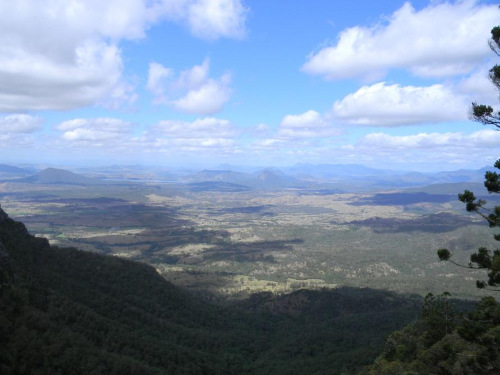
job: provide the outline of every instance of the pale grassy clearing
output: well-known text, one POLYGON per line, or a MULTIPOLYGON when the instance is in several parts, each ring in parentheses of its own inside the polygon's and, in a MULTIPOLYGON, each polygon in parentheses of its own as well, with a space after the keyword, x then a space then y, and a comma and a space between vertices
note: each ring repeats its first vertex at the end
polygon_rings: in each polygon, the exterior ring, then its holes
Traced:
POLYGON ((235 227, 225 229, 230 233, 229 241, 234 242, 243 242, 241 243, 256 242, 262 241, 265 239, 256 235, 252 225, 247 226, 235 227))
POLYGON ((334 289, 338 287, 338 285, 325 283, 325 281, 320 279, 306 279, 302 280, 289 278, 284 282, 277 282, 275 281, 258 279, 254 277, 243 275, 235 275, 226 286, 218 289, 217 292, 226 295, 250 294, 258 292, 269 292, 279 294, 288 293, 300 289, 334 289))
POLYGON ((109 229, 105 228, 104 229, 83 227, 84 228, 74 229, 70 231, 65 231, 64 234, 69 238, 76 238, 87 239, 103 237, 110 236, 131 236, 138 235, 146 231, 148 228, 132 228, 128 229, 112 228, 109 229))
POLYGON ((127 250, 129 251, 120 252, 116 252, 111 255, 119 257, 124 258, 133 258, 141 255, 141 252, 138 250, 127 250))
POLYGON ((214 245, 204 244, 189 244, 183 246, 170 248, 168 251, 168 254, 173 255, 195 255, 202 254, 202 253, 215 247, 214 245))
POLYGON ((193 204, 194 201, 183 197, 177 196, 163 196, 155 194, 149 194, 145 196, 147 199, 149 204, 154 206, 155 205, 168 206, 181 207, 187 205, 193 204))
POLYGON ((217 294, 232 297, 238 296, 243 297, 256 292, 270 292, 276 294, 288 293, 300 289, 333 289, 338 287, 338 284, 328 283, 321 279, 302 279, 288 278, 284 281, 275 281, 242 274, 230 275, 218 273, 214 273, 210 274, 196 271, 190 268, 161 264, 156 266, 157 272, 168 280, 184 287, 196 289, 204 289, 217 294))
POLYGON ((68 205, 64 203, 42 203, 44 204, 29 202, 15 201, 6 199, 1 202, 2 207, 10 216, 17 217, 34 216, 32 215, 48 214, 55 213, 54 209, 65 207, 68 205))

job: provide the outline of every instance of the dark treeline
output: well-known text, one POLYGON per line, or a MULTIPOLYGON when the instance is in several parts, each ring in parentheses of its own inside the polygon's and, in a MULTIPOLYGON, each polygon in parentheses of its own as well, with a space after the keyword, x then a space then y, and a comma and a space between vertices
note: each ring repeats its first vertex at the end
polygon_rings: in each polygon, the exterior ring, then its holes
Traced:
POLYGON ((23 224, 11 220, 0 208, 0 374, 291 374, 326 374, 355 373, 375 359, 382 349, 386 335, 417 319, 421 302, 418 298, 404 298, 388 292, 342 288, 334 291, 301 291, 278 297, 263 293, 237 303, 219 305, 189 293, 167 282, 150 266, 110 256, 103 256, 75 249, 51 247, 46 240, 30 236, 23 224))
POLYGON ((425 299, 421 316, 417 321, 390 335, 386 342, 384 351, 374 364, 363 370, 362 375, 417 375, 421 374, 436 375, 496 375, 500 373, 500 304, 492 297, 484 297, 473 310, 466 313, 458 313, 445 292, 439 296, 428 295, 425 299))

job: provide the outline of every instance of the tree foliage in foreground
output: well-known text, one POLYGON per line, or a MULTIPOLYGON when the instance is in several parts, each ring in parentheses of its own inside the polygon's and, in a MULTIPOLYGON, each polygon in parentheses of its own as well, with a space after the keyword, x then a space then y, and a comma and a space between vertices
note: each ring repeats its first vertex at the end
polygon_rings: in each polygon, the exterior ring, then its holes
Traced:
MULTIPOLYGON (((492 250, 485 247, 480 247, 477 252, 472 254, 468 265, 462 265, 452 260, 452 254, 448 249, 444 248, 438 250, 439 259, 443 261, 449 261, 454 264, 461 267, 486 270, 488 278, 486 281, 477 279, 476 284, 478 288, 485 288, 495 291, 500 291, 495 287, 500 287, 500 250, 496 249, 492 250)), ((465 203, 467 211, 476 213, 485 219, 491 228, 500 228, 500 206, 498 205, 491 207, 486 206, 487 201, 477 198, 470 190, 465 190, 464 193, 458 195, 459 200, 465 203)), ((491 106, 474 103, 472 103, 470 115, 471 119, 486 125, 491 125, 500 130, 500 112, 495 112, 491 106)), ((487 171, 485 175, 484 185, 490 194, 500 194, 500 181, 498 172, 487 171)), ((489 44, 493 51, 500 57, 500 27, 496 26, 491 31, 491 37, 489 44)), ((500 65, 496 65, 489 71, 489 77, 494 86, 500 90, 500 65)), ((500 159, 495 162, 494 167, 500 170, 500 159)), ((494 234, 495 240, 500 241, 500 234, 494 234)))
MULTIPOLYGON (((495 112, 491 106, 482 104, 472 103, 472 107, 470 113, 470 118, 475 121, 479 122, 486 125, 491 125, 499 129, 500 129, 500 112, 495 112)), ((496 55, 500 56, 500 26, 496 26, 491 31, 491 38, 489 42, 490 47, 496 55)), ((500 65, 496 65, 490 69, 489 74, 490 80, 496 88, 500 90, 500 65)))
POLYGON ((500 304, 492 297, 485 297, 478 304, 475 310, 466 314, 455 314, 446 294, 439 296, 430 295, 426 297, 421 318, 414 323, 390 335, 386 342, 386 346, 383 352, 376 362, 363 371, 361 375, 419 375, 423 374, 432 375, 496 375, 500 373, 500 304))
MULTIPOLYGON (((390 335, 386 342, 386 348, 375 363, 364 370, 362 375, 417 375, 421 374, 438 375, 495 375, 500 373, 500 305, 492 296, 482 298, 473 311, 467 314, 456 314, 448 300, 449 293, 444 293, 440 296, 428 295, 425 300, 421 317, 414 323, 390 335)), ((453 260, 451 252, 444 248, 438 250, 438 255, 441 260, 450 262, 461 267, 487 270, 488 281, 477 280, 477 287, 500 291, 496 287, 500 286, 500 251, 480 247, 477 252, 472 254, 468 265, 461 265, 453 260)), ((474 212, 483 217, 492 228, 500 228, 500 206, 488 207, 485 201, 476 197, 473 192, 467 190, 457 196, 465 204, 467 212, 474 212)), ((470 118, 486 125, 491 125, 500 130, 500 112, 495 113, 492 107, 472 103, 470 118)), ((499 174, 495 172, 486 172, 484 185, 490 194, 500 194, 499 174)), ((491 49, 500 57, 500 26, 492 28, 490 44, 491 49)), ((490 71, 490 79, 497 89, 500 89, 500 65, 495 65, 490 71)), ((500 159, 494 164, 495 168, 500 169, 500 159)), ((495 234, 494 239, 500 241, 500 234, 495 234)))

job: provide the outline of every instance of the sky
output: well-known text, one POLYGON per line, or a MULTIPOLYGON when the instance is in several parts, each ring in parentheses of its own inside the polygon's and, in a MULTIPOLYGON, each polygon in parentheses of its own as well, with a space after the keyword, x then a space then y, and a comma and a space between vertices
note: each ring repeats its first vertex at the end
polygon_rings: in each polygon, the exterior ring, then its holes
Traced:
POLYGON ((298 163, 325 164, 360 164, 377 168, 424 171, 451 170, 489 166, 500 157, 500 132, 467 119, 471 102, 498 106, 498 93, 488 79, 488 71, 500 59, 488 48, 489 31, 500 22, 498 3, 491 1, 341 1, 319 0, 0 0, 0 163, 16 165, 32 164, 94 166, 138 164, 170 167, 195 166, 216 168, 219 164, 287 167, 298 163))

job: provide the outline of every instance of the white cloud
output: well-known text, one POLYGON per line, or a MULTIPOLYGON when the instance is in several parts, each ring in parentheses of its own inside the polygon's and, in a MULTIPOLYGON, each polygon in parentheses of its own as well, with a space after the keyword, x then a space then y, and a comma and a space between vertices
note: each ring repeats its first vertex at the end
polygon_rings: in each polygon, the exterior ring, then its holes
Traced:
POLYGON ((329 142, 331 138, 340 134, 339 129, 334 128, 331 123, 326 117, 314 110, 310 110, 301 114, 295 115, 287 115, 283 118, 278 127, 274 132, 267 124, 260 124, 256 127, 251 129, 249 133, 258 136, 249 146, 248 153, 265 153, 270 157, 275 157, 280 155, 299 154, 304 154, 316 149, 325 143, 329 142))
POLYGON ((319 113, 313 110, 310 110, 299 115, 288 115, 283 118, 279 127, 277 135, 278 138, 289 139, 297 139, 318 138, 329 137, 338 134, 338 130, 334 129, 329 122, 324 119, 319 113))
POLYGON ((245 27, 245 18, 248 11, 239 0, 201 0, 189 4, 187 17, 191 31, 198 37, 206 39, 215 39, 221 36, 235 38, 240 38, 244 36, 246 32, 245 27))
POLYGON ((490 53, 486 40, 491 28, 497 24, 500 14, 497 5, 480 5, 474 0, 451 2, 433 2, 424 9, 417 11, 407 2, 389 17, 373 27, 357 26, 341 31, 336 45, 323 48, 319 51, 308 56, 307 61, 301 69, 309 74, 320 75, 328 79, 337 79, 353 77, 362 77, 369 80, 377 79, 385 75, 387 70, 393 68, 408 69, 418 76, 439 77, 468 73, 490 53))
POLYGON ((129 158, 135 155, 140 158, 147 154, 180 155, 185 152, 184 156, 193 157, 193 152, 201 158, 209 154, 226 154, 236 152, 238 148, 235 138, 239 133, 229 121, 215 118, 203 118, 190 122, 171 120, 161 121, 138 135, 133 134, 131 123, 115 118, 101 118, 87 119, 79 118, 60 123, 54 128, 60 132, 60 137, 56 139, 52 137, 45 139, 46 147, 56 150, 81 150, 95 155, 100 152, 121 157, 129 158))
POLYGON ((270 148, 268 147, 274 148, 277 146, 281 146, 286 143, 285 142, 285 141, 281 139, 272 138, 269 138, 265 139, 257 140, 252 146, 256 149, 265 149, 270 148))
POLYGON ((0 118, 0 132, 4 134, 14 133, 21 134, 27 134, 35 132, 41 129, 42 120, 38 117, 22 114, 13 114, 0 118))
POLYGON ((155 103, 161 103, 166 101, 165 90, 165 81, 173 74, 172 70, 165 67, 158 63, 153 62, 149 64, 148 80, 146 88, 155 95, 155 103))
POLYGON ((215 118, 202 118, 191 122, 168 120, 159 122, 157 125, 152 128, 152 134, 174 138, 187 138, 191 139, 196 138, 208 138, 212 137, 221 138, 230 138, 236 136, 236 131, 229 121, 215 118))
POLYGON ((193 90, 197 89, 205 84, 209 78, 210 63, 209 59, 206 58, 201 65, 196 65, 189 69, 182 71, 177 81, 174 85, 174 87, 180 89, 193 90))
POLYGON ((191 33, 196 37, 207 40, 214 40, 222 37, 227 38, 240 39, 246 35, 246 28, 245 23, 248 10, 244 5, 242 0, 159 0, 151 4, 150 15, 149 19, 155 19, 162 18, 178 22, 187 26, 191 33))
POLYGON ((124 75, 124 65, 119 43, 124 39, 136 39, 145 37, 148 28, 164 19, 173 20, 187 24, 194 35, 210 39, 222 37, 241 37, 244 33, 244 26, 246 11, 240 1, 172 0, 149 1, 145 0, 72 0, 19 0, 14 2, 0 2, 0 111, 15 112, 25 110, 60 110, 76 108, 96 103, 115 107, 121 103, 131 104, 136 98, 133 86, 124 75))
POLYGON ((325 143, 329 143, 333 137, 340 134, 339 129, 334 128, 330 122, 321 114, 313 110, 309 110, 301 114, 295 115, 286 115, 282 120, 278 128, 273 133, 268 125, 262 123, 255 129, 250 130, 259 137, 250 144, 248 151, 250 153, 266 154, 269 158, 277 158, 283 160, 283 154, 286 157, 309 154, 322 147, 325 143))
POLYGON ((192 122, 179 121, 171 120, 161 121, 145 133, 142 140, 147 147, 170 152, 181 151, 193 151, 210 150, 222 152, 234 152, 236 145, 235 137, 238 133, 232 124, 226 120, 209 117, 198 119, 192 122))
POLYGON ((177 80, 169 83, 166 79, 173 76, 173 72, 168 68, 156 63, 150 64, 148 83, 147 89, 154 94, 154 104, 165 104, 170 106, 177 110, 184 112, 205 115, 210 115, 220 111, 229 100, 231 93, 230 82, 231 84, 231 78, 229 74, 225 74, 217 79, 209 78, 210 63, 209 59, 205 59, 203 63, 181 72, 177 80), (169 99, 169 96, 177 96, 177 99, 169 99))
POLYGON ((228 86, 229 76, 225 76, 218 80, 210 80, 198 88, 188 91, 185 96, 172 102, 173 107, 183 112, 209 115, 220 111, 230 98, 230 90, 228 86))
POLYGON ((431 149, 456 148, 472 150, 488 148, 497 149, 500 142, 500 132, 494 130, 487 129, 468 134, 458 133, 422 133, 414 135, 402 136, 394 136, 383 133, 375 133, 369 134, 362 138, 356 145, 369 149, 380 148, 385 150, 412 149, 431 149))
POLYGON ((374 133, 366 135, 353 144, 347 145, 342 148, 344 155, 351 154, 359 162, 374 166, 389 165, 404 169, 418 169, 426 171, 469 168, 473 169, 492 164, 498 157, 498 144, 500 144, 500 132, 489 129, 485 129, 468 134, 460 132, 438 133, 423 133, 401 136, 390 135, 385 133, 374 133))
POLYGON ((440 84, 424 87, 393 85, 387 85, 384 81, 370 86, 364 86, 354 93, 349 94, 341 100, 334 102, 332 113, 335 118, 349 123, 370 126, 397 126, 450 121, 467 119, 467 113, 470 102, 465 95, 455 94, 453 89, 445 85, 440 84))
POLYGON ((468 103, 469 105, 472 101, 484 104, 495 105, 498 103, 498 91, 489 79, 489 69, 494 64, 488 64, 488 66, 484 66, 473 72, 469 75, 465 77, 456 84, 456 91, 460 94, 469 96, 470 99, 468 103))
POLYGON ((97 118, 93 119, 75 119, 66 121, 56 126, 56 129, 62 132, 62 140, 77 143, 91 144, 99 147, 104 146, 109 147, 126 139, 129 134, 131 124, 118 119, 110 118, 97 118))
POLYGON ((22 0, 14 2, 0 2, 0 110, 7 111, 30 110, 67 109, 74 108, 102 101, 112 105, 119 101, 129 102, 134 100, 134 94, 130 85, 123 76, 123 65, 120 51, 116 43, 120 38, 137 38, 143 35, 143 14, 137 10, 137 1, 127 1, 127 5, 119 1, 100 2, 96 1, 35 1, 22 0))
POLYGON ((260 123, 256 125, 246 128, 245 131, 246 134, 251 137, 256 137, 260 138, 262 137, 266 137, 270 135, 272 131, 272 129, 268 124, 264 123, 260 123))

